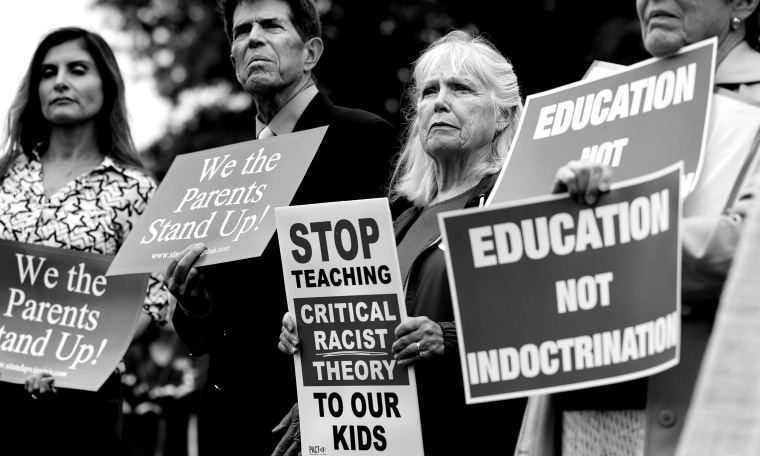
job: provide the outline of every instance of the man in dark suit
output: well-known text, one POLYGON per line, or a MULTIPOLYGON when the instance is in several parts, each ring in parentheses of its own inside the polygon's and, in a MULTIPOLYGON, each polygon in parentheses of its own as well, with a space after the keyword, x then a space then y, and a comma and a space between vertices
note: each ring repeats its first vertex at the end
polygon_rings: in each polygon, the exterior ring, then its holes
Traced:
MULTIPOLYGON (((287 306, 277 235, 270 240, 261 257, 200 268, 192 267, 204 248, 200 244, 188 246, 167 268, 165 281, 178 302, 173 318, 177 332, 194 355, 211 354, 204 404, 209 407, 201 417, 201 445, 209 444, 216 454, 227 454, 219 449, 226 448, 249 454, 270 454, 279 439, 271 430, 297 401, 293 360, 276 349, 280 323, 287 306)), ((252 97, 257 108, 256 129, 259 138, 328 125, 328 130, 291 204, 295 205, 379 197, 383 196, 390 173, 391 161, 398 145, 397 135, 390 123, 368 112, 336 106, 316 88, 312 73, 323 51, 319 15, 312 0, 233 0, 219 2, 231 48, 231 58, 239 82, 252 97)))

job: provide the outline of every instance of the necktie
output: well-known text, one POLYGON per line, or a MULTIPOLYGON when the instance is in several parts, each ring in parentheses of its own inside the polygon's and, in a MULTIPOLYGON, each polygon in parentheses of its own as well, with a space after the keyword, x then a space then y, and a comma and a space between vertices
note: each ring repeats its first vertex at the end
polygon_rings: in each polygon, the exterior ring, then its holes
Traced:
POLYGON ((266 126, 265 128, 261 130, 257 139, 262 139, 274 136, 276 136, 274 132, 268 127, 270 126, 266 126))

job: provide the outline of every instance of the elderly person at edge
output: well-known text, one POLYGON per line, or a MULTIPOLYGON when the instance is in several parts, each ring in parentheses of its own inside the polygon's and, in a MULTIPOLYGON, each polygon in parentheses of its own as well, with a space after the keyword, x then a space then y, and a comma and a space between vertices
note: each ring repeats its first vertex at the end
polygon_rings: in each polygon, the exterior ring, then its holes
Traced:
MULTIPOLYGON (((701 180, 685 201, 682 240, 682 312, 680 365, 663 373, 632 382, 530 399, 517 450, 518 455, 673 455, 676 449, 714 319, 720 294, 757 184, 758 165, 754 150, 728 146, 707 148, 701 180), (731 168, 731 161, 743 166, 747 173, 724 171, 731 168)), ((636 4, 645 47, 653 56, 664 57, 680 50, 683 46, 715 36, 718 40, 716 84, 754 102, 760 102, 760 70, 758 0, 726 0, 668 1, 638 0, 636 4)), ((566 191, 581 204, 595 204, 600 193, 608 191, 611 172, 609 168, 583 161, 570 163, 558 170, 554 192, 566 191)))
MULTIPOLYGON (((514 446, 524 407, 523 399, 466 406, 458 353, 455 321, 437 217, 441 212, 483 205, 495 182, 517 128, 522 106, 517 79, 510 62, 486 39, 459 31, 452 31, 429 46, 414 64, 405 141, 392 178, 390 200, 405 198, 412 206, 398 217, 394 224, 401 275, 406 292, 406 304, 409 317, 395 329, 396 342, 391 347, 399 366, 415 366, 425 454, 482 454, 509 453, 514 446)), ((294 353, 299 345, 293 332, 293 317, 285 314, 279 349, 286 353, 294 353)))

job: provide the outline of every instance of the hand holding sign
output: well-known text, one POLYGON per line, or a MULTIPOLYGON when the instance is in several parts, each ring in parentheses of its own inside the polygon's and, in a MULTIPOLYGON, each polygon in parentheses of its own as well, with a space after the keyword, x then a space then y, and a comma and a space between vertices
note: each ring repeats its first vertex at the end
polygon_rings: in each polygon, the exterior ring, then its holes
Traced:
POLYGON ((393 343, 392 350, 400 367, 405 367, 422 360, 430 359, 432 355, 441 356, 444 354, 444 342, 443 333, 440 325, 426 317, 409 317, 396 327, 395 334, 397 340, 393 343))
POLYGON ((600 195, 609 191, 612 174, 612 168, 608 166, 588 160, 571 160, 568 164, 561 167, 557 172, 553 188, 551 193, 558 193, 569 192, 571 198, 580 204, 592 205, 596 203, 600 195))
POLYGON ((199 243, 188 246, 171 261, 164 275, 165 284, 174 297, 175 296, 185 309, 197 315, 206 315, 211 309, 212 298, 209 291, 204 282, 204 275, 198 268, 194 266, 205 249, 204 245, 199 243))
POLYGON ((295 321, 288 311, 283 317, 280 341, 278 344, 278 349, 284 353, 289 354, 293 354, 297 353, 299 344, 298 338, 295 332, 295 321))

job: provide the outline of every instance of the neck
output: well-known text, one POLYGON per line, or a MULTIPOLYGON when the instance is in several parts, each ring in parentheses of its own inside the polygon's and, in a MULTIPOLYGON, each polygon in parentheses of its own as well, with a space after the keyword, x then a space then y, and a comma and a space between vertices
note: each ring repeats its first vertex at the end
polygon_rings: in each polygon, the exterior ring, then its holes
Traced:
POLYGON ((304 90, 313 85, 314 83, 309 72, 304 77, 290 86, 285 90, 272 93, 258 93, 252 94, 253 99, 257 109, 258 114, 262 122, 269 124, 276 114, 289 102, 304 90))
POLYGON ((436 178, 438 183, 438 187, 436 195, 432 203, 436 203, 442 201, 447 200, 461 194, 477 185, 480 179, 468 172, 471 168, 468 164, 441 162, 436 162, 436 178))
POLYGON ((75 160, 88 161, 102 158, 103 154, 99 149, 97 142, 94 123, 89 123, 70 127, 53 127, 45 156, 48 161, 69 160, 75 160))
POLYGON ((732 50, 744 40, 745 32, 744 23, 738 29, 730 32, 726 35, 724 39, 720 40, 717 51, 716 62, 716 69, 730 52, 732 50))

